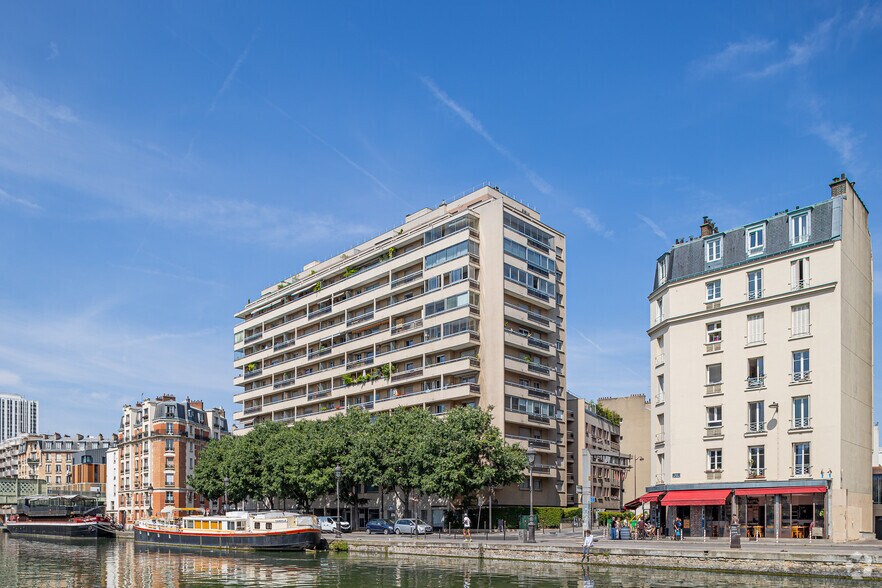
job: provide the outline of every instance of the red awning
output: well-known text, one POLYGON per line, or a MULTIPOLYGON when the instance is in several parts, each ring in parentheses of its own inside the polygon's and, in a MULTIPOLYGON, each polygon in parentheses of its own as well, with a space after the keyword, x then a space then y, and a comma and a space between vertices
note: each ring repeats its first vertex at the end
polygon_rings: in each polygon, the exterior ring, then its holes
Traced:
POLYGON ((787 487, 767 487, 751 488, 735 489, 736 496, 770 495, 781 494, 826 493, 826 486, 789 486, 787 487))
POLYGON ((647 493, 636 499, 626 504, 626 508, 631 509, 646 503, 657 502, 659 501, 659 496, 665 493, 663 492, 653 492, 647 493))
POLYGON ((732 491, 731 489, 709 489, 707 490, 692 490, 670 491, 662 498, 661 503, 664 506, 700 506, 704 505, 711 506, 715 506, 724 505, 732 491))

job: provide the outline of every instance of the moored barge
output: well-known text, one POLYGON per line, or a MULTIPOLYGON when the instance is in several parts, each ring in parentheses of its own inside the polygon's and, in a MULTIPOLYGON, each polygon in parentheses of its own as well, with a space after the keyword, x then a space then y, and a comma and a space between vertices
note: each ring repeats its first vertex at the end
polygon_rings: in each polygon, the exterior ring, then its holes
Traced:
POLYGON ((15 515, 11 515, 6 522, 5 527, 12 537, 49 537, 79 539, 116 538, 116 530, 113 524, 104 514, 104 507, 99 505, 96 498, 79 495, 48 495, 26 497, 19 499, 15 515))
POLYGON ((157 545, 230 549, 296 551, 316 548, 321 541, 321 529, 317 519, 314 515, 275 511, 261 512, 234 511, 223 515, 201 515, 179 516, 179 512, 188 510, 168 507, 163 510, 162 516, 138 521, 134 524, 134 537, 136 542, 157 545))

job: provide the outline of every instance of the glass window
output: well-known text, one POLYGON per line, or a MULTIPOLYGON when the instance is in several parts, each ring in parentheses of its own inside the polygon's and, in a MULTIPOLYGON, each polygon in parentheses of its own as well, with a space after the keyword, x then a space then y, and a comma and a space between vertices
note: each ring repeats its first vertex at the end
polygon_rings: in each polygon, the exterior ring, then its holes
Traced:
POLYGON ((797 290, 810 286, 809 263, 809 258, 804 258, 791 262, 791 290, 797 290))
POLYGON ((722 339, 722 334, 721 321, 714 321, 716 322, 706 323, 707 337, 707 343, 711 343, 720 342, 722 339))
POLYGON ((664 284, 667 280, 667 256, 665 256, 657 262, 657 267, 658 285, 660 286, 664 284))
POLYGON ((722 427, 722 406, 713 406, 711 407, 707 407, 707 427, 711 428, 722 427))
POLYGON ((807 242, 810 237, 811 226, 810 217, 810 210, 802 213, 792 215, 789 220, 790 226, 790 241, 792 245, 795 245, 807 242))
POLYGON ((504 212, 503 219, 504 226, 524 235, 540 244, 549 248, 554 247, 553 238, 550 234, 522 220, 507 212, 504 212))
POLYGON ((796 443, 793 445, 794 463, 793 469, 794 476, 803 476, 810 475, 810 443, 806 442, 804 443, 796 443))
POLYGON ((721 299, 721 280, 714 280, 706 283, 706 301, 709 302, 716 301, 721 299))
POLYGON ((793 420, 792 425, 794 429, 810 428, 809 397, 807 396, 793 398, 793 420))
POLYGON ((436 266, 465 255, 472 253, 478 254, 478 247, 476 243, 467 240, 456 244, 426 256, 425 259, 425 269, 429 269, 436 266))
POLYGON ((761 226, 752 227, 747 229, 746 237, 747 255, 755 255, 763 252, 765 245, 765 225, 759 225, 761 226))
POLYGON ((748 359, 748 388, 762 387, 764 384, 764 379, 765 375, 764 370, 764 360, 762 356, 748 359))
POLYGON ((797 351, 792 353, 793 361, 793 381, 796 382, 810 380, 809 350, 804 350, 802 351, 797 351))
POLYGON ((722 238, 720 237, 714 239, 710 239, 705 242, 705 253, 707 262, 712 262, 721 260, 723 255, 722 250, 722 238))
POLYGON ((764 401, 748 402, 748 432, 765 432, 764 407, 764 401))
POLYGON ((765 459, 764 446, 753 446, 748 448, 748 477, 765 477, 765 459))
POLYGON ((722 364, 714 364, 706 366, 707 380, 707 385, 713 385, 722 383, 722 364))
POLYGON ((757 271, 748 272, 748 300, 760 299, 763 295, 762 270, 755 270, 757 271))
POLYGON ((504 276, 505 278, 523 285, 546 296, 552 297, 555 296, 555 285, 552 283, 530 273, 508 264, 504 264, 504 276))
POLYGON ((709 471, 718 471, 722 470, 722 449, 711 449, 707 451, 707 467, 709 471))

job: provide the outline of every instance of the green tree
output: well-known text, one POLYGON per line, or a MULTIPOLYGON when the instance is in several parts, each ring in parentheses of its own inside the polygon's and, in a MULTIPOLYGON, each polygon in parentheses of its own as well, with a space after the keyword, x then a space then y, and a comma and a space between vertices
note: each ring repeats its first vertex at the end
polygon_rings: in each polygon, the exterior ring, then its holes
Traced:
POLYGON ((384 487, 393 489, 401 502, 405 505, 405 516, 410 516, 410 499, 415 490, 425 490, 428 474, 435 468, 433 450, 436 444, 433 439, 438 432, 440 421, 431 415, 427 410, 420 408, 398 408, 388 413, 381 414, 373 424, 374 432, 373 438, 378 450, 378 474, 376 482, 384 487))
POLYGON ((199 458, 192 474, 188 480, 188 484, 198 493, 210 500, 215 500, 224 495, 225 486, 223 481, 226 474, 226 463, 236 439, 232 437, 224 437, 217 440, 210 441, 199 454, 199 458))

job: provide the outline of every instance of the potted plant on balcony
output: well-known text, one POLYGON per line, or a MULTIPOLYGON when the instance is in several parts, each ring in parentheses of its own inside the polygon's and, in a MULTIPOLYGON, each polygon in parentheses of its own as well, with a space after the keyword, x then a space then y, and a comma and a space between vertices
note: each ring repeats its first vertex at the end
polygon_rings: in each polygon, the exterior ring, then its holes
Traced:
POLYGON ((522 356, 522 360, 525 362, 529 363, 533 363, 533 357, 530 355, 526 354, 522 356))
POLYGON ((317 281, 313 288, 313 292, 318 292, 322 289, 322 285, 321 281, 317 281))
POLYGON ((250 363, 245 366, 245 373, 249 373, 256 370, 257 368, 257 364, 255 363, 250 363))

